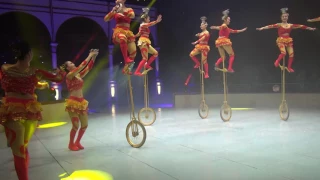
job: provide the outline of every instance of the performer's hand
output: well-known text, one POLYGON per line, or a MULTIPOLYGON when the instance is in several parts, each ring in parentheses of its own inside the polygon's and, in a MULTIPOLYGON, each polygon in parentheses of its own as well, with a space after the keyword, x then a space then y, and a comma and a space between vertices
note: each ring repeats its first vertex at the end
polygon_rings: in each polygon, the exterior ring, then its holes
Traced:
POLYGON ((313 22, 313 20, 312 19, 308 19, 307 22, 313 22))
POLYGON ((246 28, 244 28, 240 31, 243 32, 247 30, 247 26, 246 28))
POLYGON ((100 53, 97 51, 91 51, 89 54, 90 57, 94 57, 98 55, 100 53))
POLYGON ((194 36, 199 37, 200 35, 200 33, 198 33, 194 36))
POLYGON ((192 42, 193 45, 196 45, 198 43, 196 42, 192 42))
POLYGON ((310 28, 307 30, 315 31, 317 29, 315 28, 310 28))
POLYGON ((260 31, 264 29, 262 28, 256 28, 256 30, 260 31))
POLYGON ((157 24, 158 23, 162 21, 162 15, 158 15, 156 22, 157 20, 157 24))

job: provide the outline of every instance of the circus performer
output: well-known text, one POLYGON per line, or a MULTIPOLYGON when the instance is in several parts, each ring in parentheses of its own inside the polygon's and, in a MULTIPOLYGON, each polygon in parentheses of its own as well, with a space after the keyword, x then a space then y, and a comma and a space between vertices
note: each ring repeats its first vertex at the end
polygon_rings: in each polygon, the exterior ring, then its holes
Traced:
MULTIPOLYGON (((11 147, 10 146, 12 143, 12 136, 9 129, 5 127, 5 133, 7 140, 7 147, 11 147)), ((48 82, 44 81, 43 82, 39 82, 37 83, 35 88, 38 89, 42 90, 45 89, 49 88, 49 86, 48 82)), ((37 96, 36 94, 32 95, 34 96, 35 100, 37 100, 37 96)))
POLYGON ((76 151, 84 149, 80 142, 88 126, 88 101, 83 98, 83 93, 82 88, 84 83, 83 79, 92 68, 94 64, 95 59, 99 52, 98 50, 91 50, 88 57, 77 67, 71 61, 67 61, 60 67, 63 71, 67 72, 66 78, 66 82, 70 95, 68 99, 66 99, 66 110, 69 114, 72 123, 72 127, 70 131, 70 138, 68 148, 72 151, 76 151), (79 122, 81 122, 81 127, 78 133, 78 136, 76 140, 75 139, 76 134, 79 128, 79 122))
POLYGON ((201 20, 200 29, 203 31, 200 33, 196 34, 196 35, 199 39, 191 44, 196 45, 194 49, 191 52, 189 56, 191 57, 191 58, 195 63, 195 64, 194 68, 198 68, 200 67, 200 63, 198 59, 195 56, 201 53, 201 60, 203 63, 205 74, 205 78, 209 78, 208 67, 207 59, 208 57, 208 52, 210 51, 210 47, 208 44, 208 42, 210 38, 210 34, 207 30, 207 27, 208 25, 206 21, 207 18, 205 17, 201 17, 200 20, 201 20))
POLYGON ((158 53, 157 50, 152 47, 150 39, 149 40, 150 31, 149 27, 152 26, 156 25, 157 23, 161 22, 162 18, 161 14, 158 16, 156 21, 154 21, 150 22, 150 16, 148 15, 149 11, 149 8, 143 8, 143 14, 140 16, 143 21, 140 26, 138 34, 134 35, 137 37, 141 36, 140 37, 137 44, 140 49, 142 57, 142 59, 137 68, 134 74, 138 76, 142 76, 141 72, 141 68, 145 65, 146 72, 147 71, 154 69, 150 66, 154 60, 158 57, 158 53), (153 55, 151 56, 148 61, 148 55, 149 53, 153 55))
POLYGON ((280 51, 280 54, 274 63, 275 67, 278 67, 280 62, 285 56, 288 51, 289 56, 288 63, 288 71, 290 72, 294 72, 294 69, 292 69, 292 65, 294 57, 293 39, 290 36, 292 29, 304 29, 313 31, 317 28, 313 28, 305 26, 306 25, 292 24, 288 23, 289 13, 287 12, 289 8, 282 8, 281 11, 281 18, 282 22, 280 23, 269 25, 259 28, 256 29, 260 31, 273 28, 277 28, 278 30, 278 36, 279 36, 276 41, 278 47, 280 51))
POLYGON ((316 22, 320 21, 320 17, 318 17, 313 19, 309 19, 306 21, 311 22, 316 22))
POLYGON ((39 81, 44 80, 55 82, 61 82, 63 79, 64 73, 58 70, 55 74, 42 70, 30 67, 30 62, 34 56, 28 43, 23 41, 17 41, 10 46, 18 62, 14 64, 6 64, 2 65, 0 73, 1 85, 5 92, 5 96, 2 100, 2 104, 0 110, 0 121, 10 133, 10 145, 14 158, 14 163, 17 175, 19 180, 28 180, 28 173, 29 159, 28 144, 37 126, 38 121, 42 120, 41 111, 41 106, 34 95, 35 89, 39 81))
MULTIPOLYGON (((136 55, 135 35, 133 33, 130 29, 130 25, 131 21, 135 18, 135 14, 132 8, 127 8, 125 5, 126 0, 116 0, 116 4, 117 4, 104 18, 105 23, 106 22, 115 19, 116 23, 116 27, 113 30, 113 34, 112 38, 114 44, 119 44, 124 59, 125 67, 122 71, 125 75, 127 70, 132 64, 136 55)), ((130 71, 129 74, 133 74, 130 71)))
POLYGON ((229 38, 230 33, 240 33, 246 31, 247 28, 244 28, 240 30, 234 30, 228 27, 231 21, 231 19, 229 15, 229 9, 224 11, 223 12, 223 17, 222 15, 223 24, 220 26, 211 26, 210 29, 220 30, 219 31, 219 36, 215 43, 220 55, 220 57, 215 64, 216 67, 220 67, 219 66, 225 59, 225 52, 227 52, 229 56, 229 65, 227 70, 232 73, 234 72, 233 67, 234 60, 235 56, 232 46, 232 43, 230 39, 229 38))

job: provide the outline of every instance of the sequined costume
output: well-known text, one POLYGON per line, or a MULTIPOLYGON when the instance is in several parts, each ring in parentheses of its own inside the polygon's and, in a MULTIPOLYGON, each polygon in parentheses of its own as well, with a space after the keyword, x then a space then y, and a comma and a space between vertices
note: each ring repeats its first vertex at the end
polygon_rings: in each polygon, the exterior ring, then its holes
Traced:
POLYGON ((150 70, 154 69, 150 66, 153 62, 158 56, 158 51, 152 47, 151 42, 149 38, 150 35, 150 31, 149 27, 152 26, 153 26, 159 22, 155 21, 152 21, 154 22, 145 23, 141 23, 138 34, 137 36, 141 36, 140 37, 137 44, 140 49, 142 57, 142 59, 139 64, 135 72, 135 75, 141 76, 142 75, 140 71, 141 71, 142 67, 145 66, 146 70, 150 70), (153 55, 151 56, 148 61, 148 55, 149 53, 153 55))
MULTIPOLYGON (((62 72, 55 75, 43 70, 37 69, 29 69, 25 72, 19 72, 14 66, 10 65, 3 65, 0 72, 1 81, 1 85, 6 93, 12 92, 17 93, 34 95, 35 88, 42 88, 42 86, 48 86, 38 82, 42 79, 57 82, 61 82, 63 78, 62 72)), ((18 121, 19 120, 36 120, 38 121, 42 119, 41 114, 41 107, 39 103, 36 98, 26 99, 21 99, 13 97, 7 97, 5 96, 2 100, 2 105, 0 109, 0 119, 1 123, 10 120, 18 121)))
POLYGON ((220 26, 218 26, 219 28, 219 36, 217 40, 216 39, 215 44, 219 51, 220 57, 215 64, 216 68, 217 67, 225 60, 225 51, 228 53, 229 57, 229 64, 228 71, 230 72, 234 72, 233 68, 232 68, 234 60, 235 55, 232 47, 232 43, 230 39, 229 38, 230 33, 239 33, 239 30, 234 30, 228 27, 225 23, 220 26))
POLYGON ((304 25, 294 24, 290 24, 282 25, 282 23, 279 23, 275 24, 269 25, 264 28, 265 29, 277 28, 278 30, 278 37, 276 41, 276 43, 279 48, 281 53, 278 57, 276 61, 274 63, 275 66, 278 67, 281 60, 285 57, 286 53, 286 49, 287 50, 289 55, 288 64, 288 68, 289 72, 294 72, 293 68, 292 70, 292 65, 294 57, 293 39, 290 36, 291 31, 294 29, 306 29, 311 28, 304 25))
MULTIPOLYGON (((66 81, 67 87, 69 91, 70 92, 79 90, 83 90, 82 89, 84 82, 82 78, 93 68, 94 62, 95 61, 91 60, 89 62, 85 60, 75 69, 70 72, 75 72, 80 70, 80 72, 71 78, 72 79, 66 78, 66 81)), ((66 109, 64 109, 68 112, 74 112, 78 114, 87 114, 88 112, 88 101, 83 98, 76 97, 72 96, 71 96, 67 99, 66 100, 66 109)))
POLYGON ((124 59, 125 64, 131 63, 133 62, 136 55, 136 47, 134 42, 135 40, 135 36, 131 30, 130 29, 130 25, 131 21, 135 16, 134 10, 130 8, 126 8, 124 12, 122 13, 114 11, 109 12, 104 18, 105 23, 106 22, 115 19, 116 23, 116 27, 113 30, 113 34, 112 38, 114 44, 120 44, 121 51, 124 59), (128 54, 129 51, 129 56, 128 54))
POLYGON ((210 51, 210 47, 208 44, 208 42, 210 38, 210 33, 206 30, 198 34, 199 39, 195 42, 196 44, 195 48, 191 51, 190 55, 191 59, 195 62, 195 64, 194 68, 199 68, 200 64, 199 59, 196 57, 195 56, 201 53, 201 61, 203 62, 205 74, 205 78, 207 78, 209 77, 208 68, 207 57, 208 59, 208 52, 210 51))

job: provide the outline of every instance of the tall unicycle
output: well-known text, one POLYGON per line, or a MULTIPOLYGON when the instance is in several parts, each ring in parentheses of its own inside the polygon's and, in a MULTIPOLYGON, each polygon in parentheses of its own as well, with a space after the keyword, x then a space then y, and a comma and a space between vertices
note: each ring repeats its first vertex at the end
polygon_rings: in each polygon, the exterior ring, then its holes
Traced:
POLYGON ((147 136, 145 128, 143 124, 136 119, 134 109, 134 104, 132 88, 131 77, 130 72, 133 66, 133 64, 126 68, 125 74, 127 75, 128 79, 128 83, 130 99, 131 110, 130 117, 130 121, 126 128, 126 137, 127 141, 131 146, 135 148, 139 148, 144 145, 144 144, 146 140, 146 136, 147 136))
POLYGON ((204 86, 204 76, 203 63, 201 59, 201 65, 199 69, 200 71, 200 75, 201 91, 201 97, 202 99, 198 110, 199 116, 203 119, 207 118, 208 116, 209 110, 208 106, 205 101, 204 86))
POLYGON ((290 72, 289 71, 288 69, 285 65, 285 58, 283 58, 283 64, 279 66, 281 70, 281 77, 282 93, 282 98, 279 108, 279 112, 281 120, 285 120, 284 121, 288 120, 290 114, 287 102, 286 103, 285 90, 285 79, 286 71, 290 72))
POLYGON ((138 118, 141 123, 145 126, 149 126, 153 124, 155 122, 156 118, 156 113, 153 109, 149 107, 149 99, 148 82, 148 75, 146 71, 146 70, 141 74, 144 74, 144 103, 145 107, 141 109, 140 110, 138 113, 138 118))
POLYGON ((216 72, 217 71, 221 71, 223 74, 223 78, 224 94, 224 98, 223 105, 221 107, 220 112, 220 116, 223 121, 226 122, 230 120, 232 116, 232 110, 230 106, 227 101, 228 97, 228 92, 227 79, 227 75, 228 71, 225 67, 225 62, 223 59, 223 68, 221 69, 217 67, 215 67, 216 72))

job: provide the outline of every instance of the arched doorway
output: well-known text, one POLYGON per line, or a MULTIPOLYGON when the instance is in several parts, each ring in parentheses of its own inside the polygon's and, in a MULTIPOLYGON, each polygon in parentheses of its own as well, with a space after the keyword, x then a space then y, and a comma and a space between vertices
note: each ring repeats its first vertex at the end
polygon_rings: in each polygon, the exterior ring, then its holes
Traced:
POLYGON ((21 39, 25 40, 30 43, 34 54, 34 58, 31 64, 37 67, 47 69, 51 68, 52 65, 51 60, 51 49, 50 45, 51 39, 50 34, 48 30, 44 24, 36 17, 30 14, 23 12, 9 12, 0 15, 0 24, 5 25, 0 28, 1 40, 0 44, 1 48, 0 49, 0 53, 1 63, 14 63, 14 61, 11 54, 7 53, 9 49, 8 50, 8 46, 9 42, 15 39, 21 39))
MULTIPOLYGON (((109 65, 108 54, 108 39, 102 28, 95 21, 85 17, 76 17, 69 19, 62 24, 57 31, 56 40, 58 44, 57 49, 57 62, 58 66, 63 64, 66 61, 72 61, 78 66, 81 62, 87 58, 90 49, 99 49, 99 55, 96 60, 94 67, 90 73, 85 77, 85 84, 83 89, 85 96, 90 102, 90 109, 94 109, 103 106, 107 105, 108 93, 108 78, 109 74, 107 69, 109 65)), ((67 88, 64 82, 62 85, 62 97, 65 98, 68 96, 67 88)))

